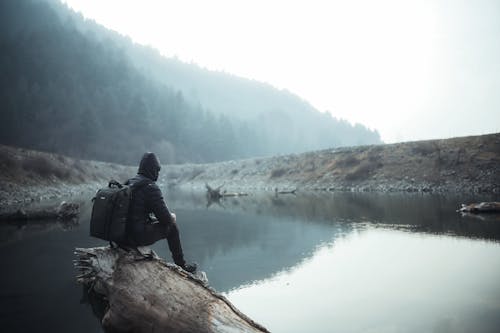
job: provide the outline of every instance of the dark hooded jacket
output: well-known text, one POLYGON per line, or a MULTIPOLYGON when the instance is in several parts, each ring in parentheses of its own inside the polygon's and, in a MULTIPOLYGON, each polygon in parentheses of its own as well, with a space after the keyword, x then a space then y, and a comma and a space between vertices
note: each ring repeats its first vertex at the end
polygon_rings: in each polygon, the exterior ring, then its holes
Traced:
POLYGON ((132 197, 129 210, 129 221, 127 227, 127 234, 133 238, 133 235, 141 232, 144 228, 144 223, 149 223, 151 213, 157 218, 159 222, 169 227, 173 221, 169 210, 163 198, 162 192, 155 182, 158 178, 159 172, 161 167, 158 159, 154 153, 145 153, 142 158, 139 167, 138 174, 134 177, 128 180, 126 184, 132 186, 132 197))

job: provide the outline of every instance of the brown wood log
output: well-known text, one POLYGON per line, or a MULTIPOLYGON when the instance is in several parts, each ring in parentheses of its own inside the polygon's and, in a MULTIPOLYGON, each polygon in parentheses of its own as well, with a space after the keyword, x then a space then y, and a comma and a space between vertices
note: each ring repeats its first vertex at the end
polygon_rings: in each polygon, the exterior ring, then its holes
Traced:
POLYGON ((136 333, 149 332, 212 332, 216 333, 237 332, 268 332, 265 328, 252 320, 242 313, 223 296, 211 289, 206 282, 173 264, 166 263, 151 251, 149 256, 145 257, 133 251, 128 252, 124 250, 107 247, 97 248, 77 248, 75 253, 77 257, 75 264, 81 273, 76 280, 106 298, 109 305, 101 323, 107 332, 132 332, 136 333))
POLYGON ((464 213, 492 213, 499 212, 500 214, 500 202, 483 202, 479 203, 474 203, 466 205, 467 204, 462 204, 461 208, 457 211, 464 213))
POLYGON ((276 197, 279 194, 296 194, 297 189, 296 188, 292 190, 282 190, 280 191, 276 186, 275 191, 276 197))
POLYGON ((0 221, 12 221, 35 220, 46 220, 53 219, 64 220, 71 219, 79 215, 79 205, 76 203, 69 203, 62 201, 59 206, 55 207, 42 207, 28 210, 20 209, 14 212, 0 213, 0 221))

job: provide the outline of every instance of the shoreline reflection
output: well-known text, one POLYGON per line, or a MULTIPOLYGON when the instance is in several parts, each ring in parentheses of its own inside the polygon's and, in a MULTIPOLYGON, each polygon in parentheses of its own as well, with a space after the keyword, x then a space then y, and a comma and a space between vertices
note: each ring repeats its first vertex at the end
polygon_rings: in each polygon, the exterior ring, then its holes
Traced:
POLYGON ((500 201, 500 195, 454 194, 448 194, 364 193, 338 192, 333 193, 315 192, 299 192, 293 196, 276 196, 270 193, 258 193, 251 196, 236 198, 228 198, 222 201, 220 205, 212 205, 207 207, 203 204, 205 199, 201 193, 191 192, 176 192, 167 194, 171 207, 187 207, 204 208, 213 211, 247 214, 261 216, 288 217, 301 220, 305 223, 324 224, 348 223, 357 224, 371 224, 389 228, 406 229, 410 231, 451 235, 500 241, 500 214, 476 215, 462 215, 456 212, 461 203, 468 202, 493 201, 500 201))
POLYGON ((500 325, 500 319, 497 314, 500 307, 500 288, 497 282, 500 277, 500 245, 491 242, 425 234, 418 235, 392 230, 368 229, 363 232, 350 234, 318 249, 313 256, 289 270, 280 272, 269 278, 228 291, 225 296, 241 310, 274 332, 442 332, 494 332, 500 325))

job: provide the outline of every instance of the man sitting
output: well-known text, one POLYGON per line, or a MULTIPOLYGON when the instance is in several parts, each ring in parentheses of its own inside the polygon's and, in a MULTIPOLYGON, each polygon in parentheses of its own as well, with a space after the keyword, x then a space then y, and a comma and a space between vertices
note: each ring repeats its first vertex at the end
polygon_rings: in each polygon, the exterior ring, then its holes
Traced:
POLYGON ((162 192, 156 183, 161 168, 159 160, 154 153, 149 152, 144 154, 140 162, 138 173, 136 176, 128 180, 125 184, 130 186, 132 191, 129 212, 129 219, 127 225, 127 236, 129 244, 125 245, 138 246, 143 246, 150 245, 161 239, 166 239, 175 264, 192 273, 196 271, 196 264, 186 264, 183 253, 180 239, 179 230, 176 223, 176 215, 170 212, 163 198, 162 192), (150 217, 153 213, 157 220, 156 222, 150 217))

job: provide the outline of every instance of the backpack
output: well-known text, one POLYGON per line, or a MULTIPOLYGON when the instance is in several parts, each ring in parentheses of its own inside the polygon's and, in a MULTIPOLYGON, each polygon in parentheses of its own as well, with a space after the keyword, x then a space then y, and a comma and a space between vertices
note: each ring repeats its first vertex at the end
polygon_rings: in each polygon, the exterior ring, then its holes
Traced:
POLYGON ((111 180, 107 187, 102 188, 97 191, 95 197, 92 199, 93 203, 90 224, 90 235, 107 241, 119 243, 126 243, 127 237, 126 233, 130 202, 134 191, 150 182, 142 181, 132 186, 121 184, 115 180, 111 180))

